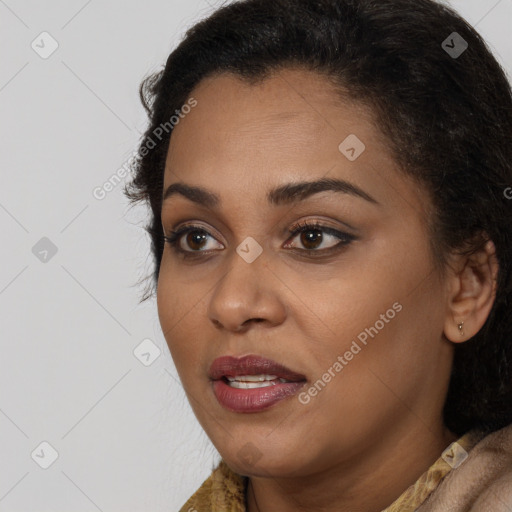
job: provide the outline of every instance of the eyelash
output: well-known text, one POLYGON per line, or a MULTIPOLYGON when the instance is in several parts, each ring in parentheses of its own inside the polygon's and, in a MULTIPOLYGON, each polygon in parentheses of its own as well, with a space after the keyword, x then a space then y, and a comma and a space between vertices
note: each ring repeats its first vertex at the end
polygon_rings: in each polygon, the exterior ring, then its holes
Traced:
MULTIPOLYGON (((299 249, 300 252, 329 254, 342 249, 347 246, 357 238, 353 235, 346 233, 324 226, 317 222, 311 223, 307 221, 300 223, 296 226, 288 231, 291 238, 295 238, 296 234, 309 231, 321 231, 340 239, 340 242, 334 246, 327 249, 316 250, 306 249, 299 249)), ((207 253, 210 251, 190 251, 184 250, 179 247, 179 243, 183 235, 193 232, 197 232, 204 233, 211 236, 206 230, 198 226, 188 225, 176 231, 172 231, 169 236, 164 236, 164 241, 170 245, 173 251, 180 254, 185 258, 193 258, 202 253, 207 253)))

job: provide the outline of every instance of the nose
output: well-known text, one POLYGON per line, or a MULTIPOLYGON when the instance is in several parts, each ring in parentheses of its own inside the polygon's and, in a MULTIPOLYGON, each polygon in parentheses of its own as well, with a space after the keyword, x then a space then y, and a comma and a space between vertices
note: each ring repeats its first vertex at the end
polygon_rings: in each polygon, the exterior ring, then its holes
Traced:
POLYGON ((241 332, 247 330, 253 324, 265 323, 269 326, 275 326, 280 324, 285 320, 286 310, 284 302, 280 292, 283 288, 282 284, 268 267, 265 251, 255 260, 249 263, 241 257, 234 250, 230 267, 215 285, 208 307, 208 315, 215 327, 233 332, 241 332))

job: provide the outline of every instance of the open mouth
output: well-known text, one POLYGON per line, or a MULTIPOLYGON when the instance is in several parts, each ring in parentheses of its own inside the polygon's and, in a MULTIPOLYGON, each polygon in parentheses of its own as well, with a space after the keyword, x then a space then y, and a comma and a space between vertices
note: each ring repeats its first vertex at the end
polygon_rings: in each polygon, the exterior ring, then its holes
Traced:
POLYGON ((220 405, 231 411, 241 413, 251 413, 263 411, 297 393, 306 384, 306 377, 270 359, 252 355, 242 357, 224 356, 214 360, 210 368, 209 376, 212 381, 213 392, 220 405))
POLYGON ((292 381, 273 375, 261 374, 263 375, 248 375, 232 377, 230 376, 224 376, 222 378, 226 384, 233 388, 242 389, 255 389, 273 386, 279 383, 288 383, 292 381))

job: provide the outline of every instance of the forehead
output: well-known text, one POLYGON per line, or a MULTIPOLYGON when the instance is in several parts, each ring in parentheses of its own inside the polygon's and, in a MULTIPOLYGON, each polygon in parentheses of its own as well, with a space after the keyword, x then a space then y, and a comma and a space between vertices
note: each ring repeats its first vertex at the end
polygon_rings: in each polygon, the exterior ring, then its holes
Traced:
POLYGON ((198 103, 174 128, 170 142, 164 178, 164 190, 172 183, 179 181, 206 187, 222 196, 246 194, 249 186, 256 192, 259 184, 266 190, 278 184, 329 177, 340 178, 350 181, 377 198, 387 193, 392 200, 397 193, 414 201, 414 192, 402 173, 398 174, 387 143, 377 126, 370 108, 343 95, 326 77, 313 72, 297 69, 286 69, 275 73, 262 81, 250 84, 235 75, 226 73, 210 77, 202 81, 190 94, 198 103), (350 160, 340 151, 340 144, 355 137, 364 145, 364 150, 356 160, 350 160))
POLYGON ((238 76, 230 73, 223 73, 209 77, 200 82, 191 94, 198 100, 198 105, 188 117, 188 121, 176 127, 172 139, 180 138, 183 126, 187 124, 188 131, 198 131, 199 135, 210 129, 221 133, 235 130, 242 132, 270 132, 284 136, 283 128, 295 129, 295 135, 315 136, 321 129, 321 136, 326 129, 333 131, 341 130, 340 137, 349 124, 355 129, 371 130, 373 126, 372 113, 370 109, 355 101, 348 99, 348 95, 342 96, 340 87, 336 88, 326 77, 314 72, 292 68, 275 71, 267 78, 250 83, 238 76), (200 117, 216 117, 218 122, 205 126, 200 117), (340 122, 333 124, 332 110, 337 109, 336 117, 340 122))
POLYGON ((381 145, 380 152, 386 150, 379 138, 379 132, 374 127, 369 109, 343 98, 331 83, 324 77, 315 73, 297 69, 286 69, 275 73, 264 80, 251 84, 232 74, 220 74, 203 80, 190 95, 197 100, 197 106, 175 126, 170 142, 167 165, 173 167, 176 163, 180 166, 191 163, 207 166, 216 161, 236 159, 239 164, 264 160, 267 154, 277 166, 299 158, 306 164, 321 159, 321 154, 339 156, 339 144, 350 134, 357 134, 368 145, 381 145))

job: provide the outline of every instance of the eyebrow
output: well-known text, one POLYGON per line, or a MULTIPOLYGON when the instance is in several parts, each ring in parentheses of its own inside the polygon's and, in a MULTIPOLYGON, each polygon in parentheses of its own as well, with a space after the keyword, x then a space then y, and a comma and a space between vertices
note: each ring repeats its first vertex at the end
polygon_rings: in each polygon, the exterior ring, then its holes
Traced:
MULTIPOLYGON (((345 180, 329 178, 324 178, 314 181, 290 183, 274 188, 267 193, 267 201, 272 205, 276 206, 304 200, 313 195, 321 192, 330 191, 347 194, 361 198, 373 204, 380 204, 371 195, 355 185, 345 180)), ((198 186, 189 185, 182 182, 177 182, 170 185, 165 191, 163 195, 163 202, 174 195, 180 195, 195 203, 199 204, 211 209, 218 207, 221 203, 220 197, 214 193, 198 186)))

